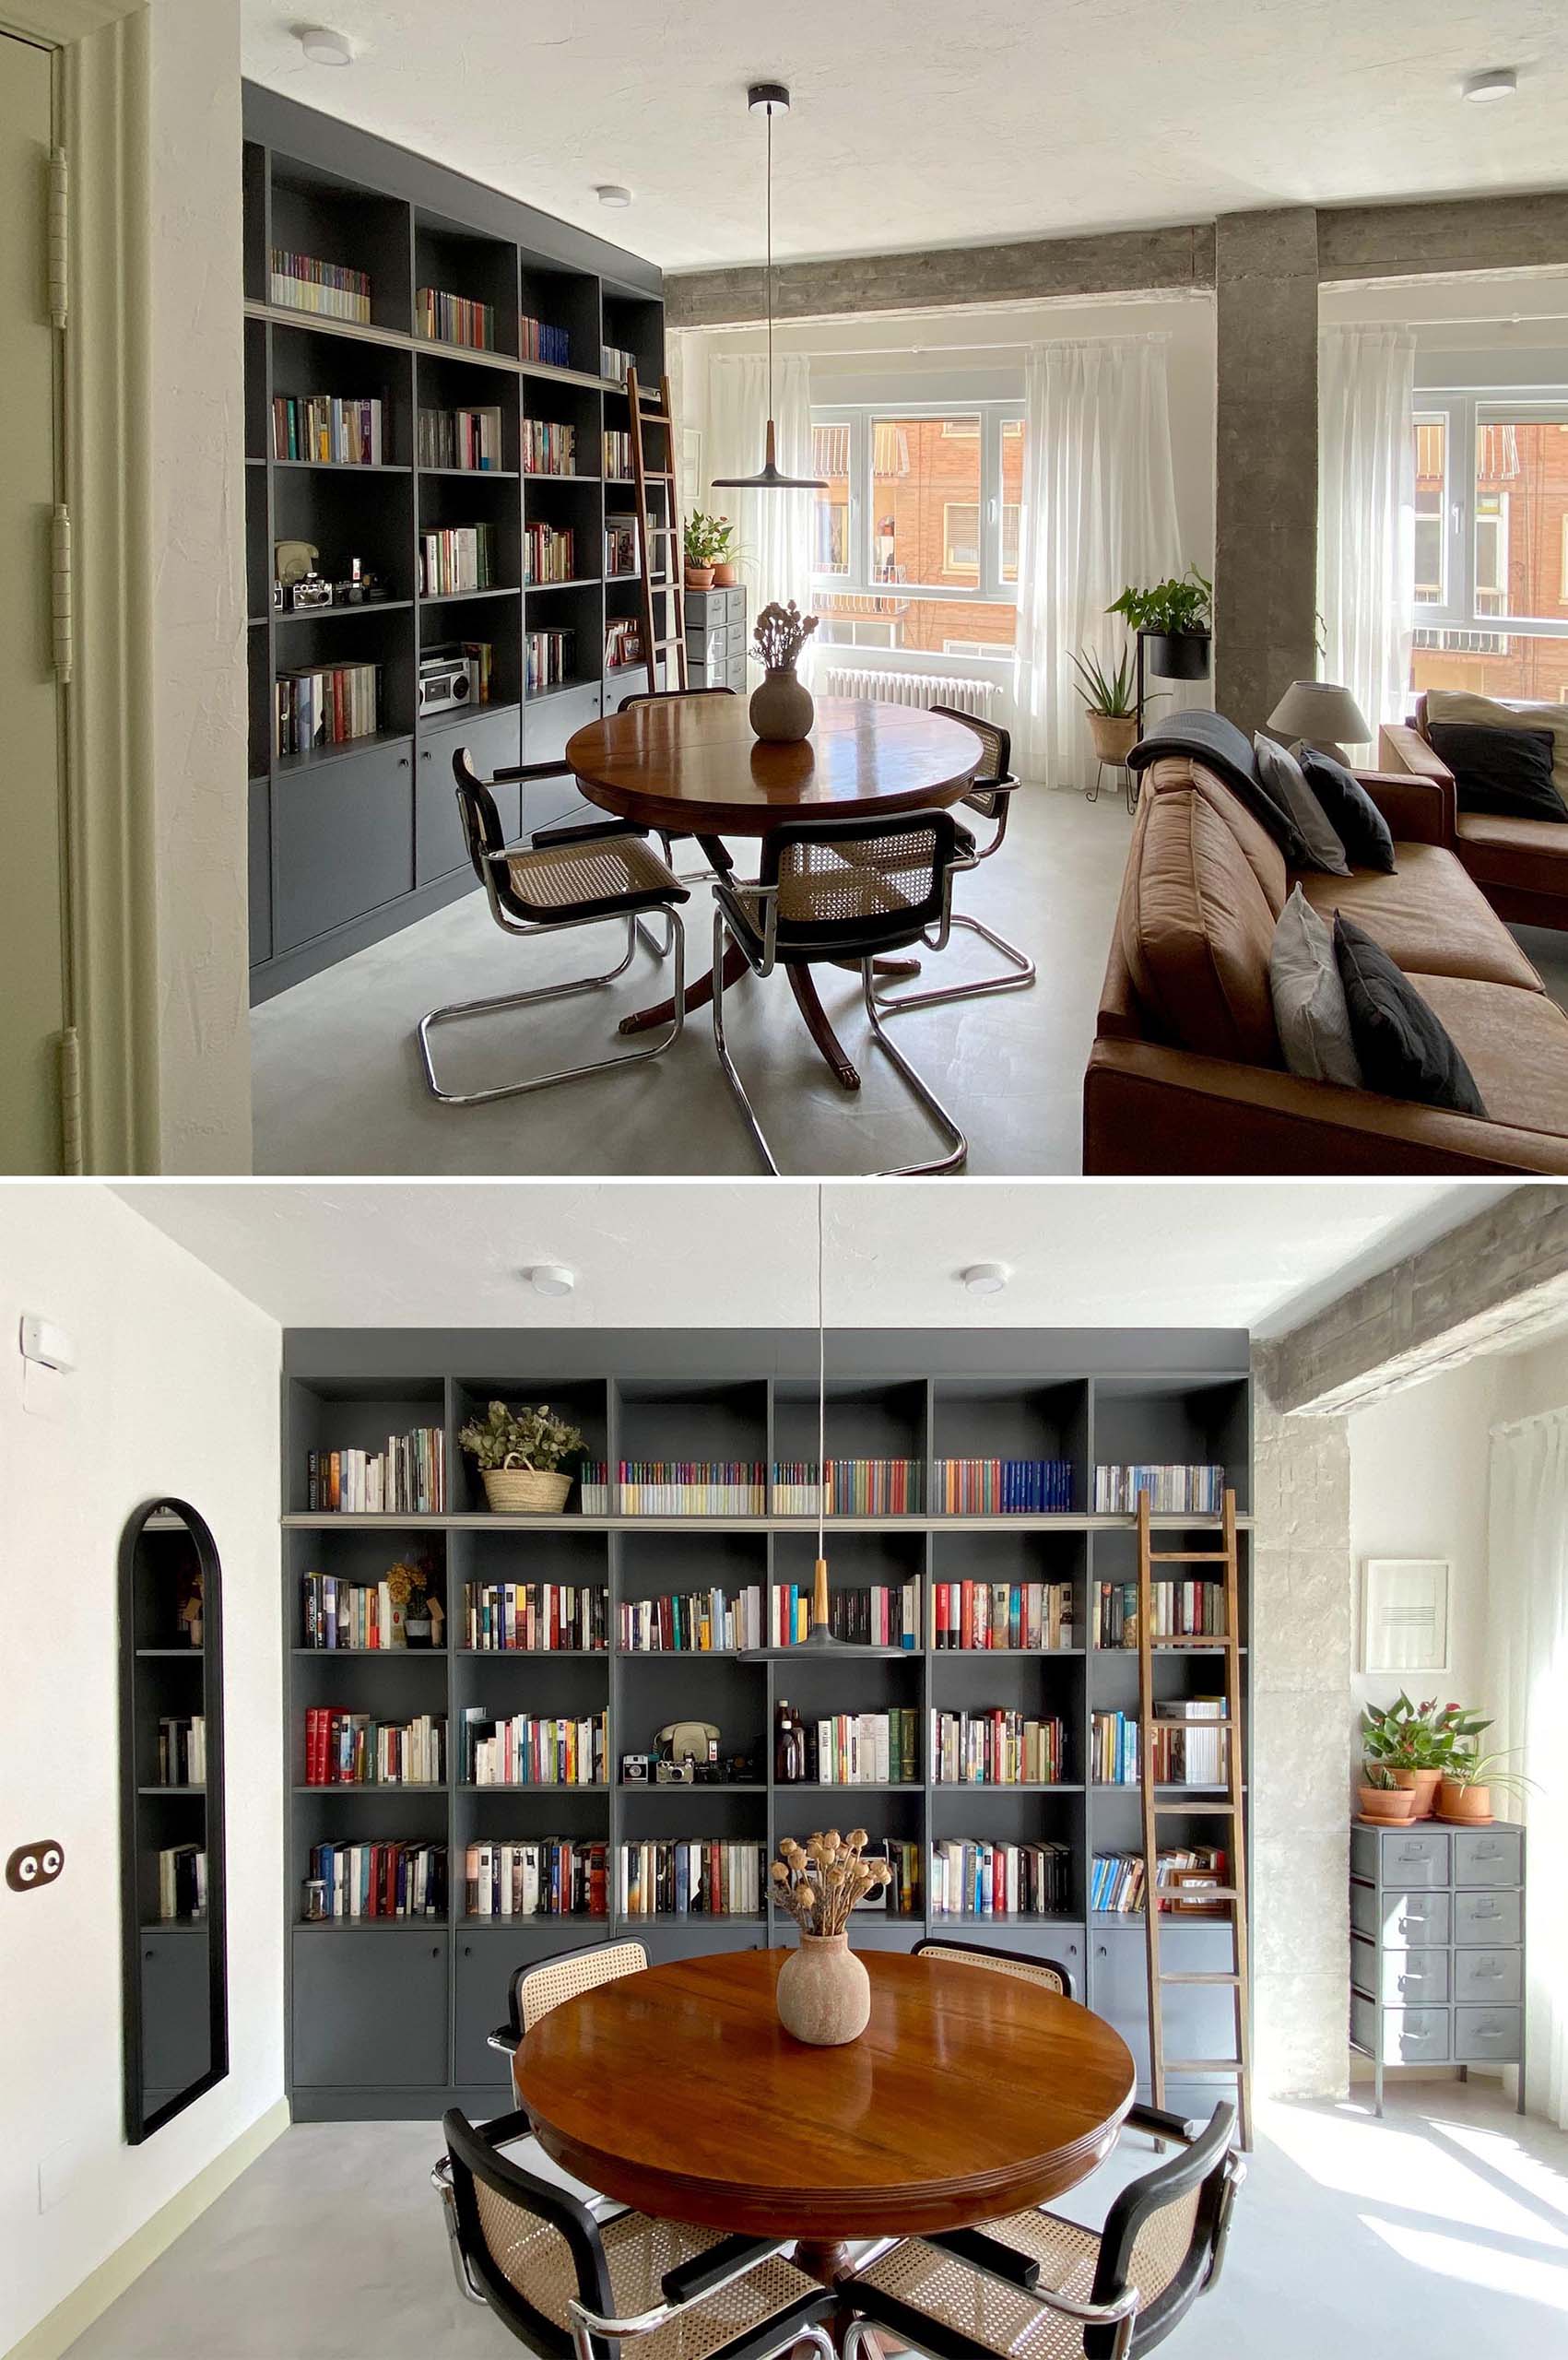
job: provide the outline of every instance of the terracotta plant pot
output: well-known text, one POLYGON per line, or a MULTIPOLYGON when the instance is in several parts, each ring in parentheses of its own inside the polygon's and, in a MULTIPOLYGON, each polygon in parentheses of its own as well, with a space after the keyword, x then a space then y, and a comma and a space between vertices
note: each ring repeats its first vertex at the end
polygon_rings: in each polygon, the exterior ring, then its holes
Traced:
POLYGON ((559 1514, 565 1508, 573 1479, 569 1475, 541 1472, 533 1469, 507 1468, 481 1470, 489 1506, 492 1512, 510 1514, 526 1513, 559 1514))
POLYGON ((713 572, 713 586, 716 588, 732 588, 737 585, 738 574, 737 566, 732 561, 715 564, 713 572))
POLYGON ((1443 1778, 1440 1769, 1398 1769, 1394 1773, 1399 1788, 1413 1793, 1415 1799, 1411 1816, 1417 1820, 1428 1819, 1433 1815, 1438 1789, 1443 1778))
POLYGON ((812 696, 792 668, 770 668, 750 699, 749 714, 752 730, 760 740, 772 743, 796 743, 808 737, 816 715, 812 696))
POLYGON ((1413 1790, 1404 1788, 1385 1789, 1362 1785, 1358 1788, 1357 1804, 1360 1816, 1371 1822, 1392 1824, 1408 1823, 1413 1815, 1415 1797, 1413 1790))
POLYGON ((1493 1819, 1490 1788, 1481 1784, 1464 1785, 1444 1777, 1439 1789, 1437 1815, 1441 1820, 1461 1824, 1491 1824, 1493 1819))
POLYGON ((847 1933, 819 1936, 801 1932, 798 1948, 784 1960, 776 1983, 776 2002, 779 2018, 785 2030, 805 2045, 840 2047, 855 2040, 865 2031, 870 2014, 870 1984, 864 1964, 849 1948, 847 1933))
POLYGON ((1119 716, 1090 712, 1087 717, 1096 754, 1101 762, 1116 765, 1125 764, 1138 738, 1137 715, 1119 716))
POLYGON ((691 591, 705 591, 713 586, 715 569, 712 567, 699 567, 688 563, 685 567, 685 587, 691 591))

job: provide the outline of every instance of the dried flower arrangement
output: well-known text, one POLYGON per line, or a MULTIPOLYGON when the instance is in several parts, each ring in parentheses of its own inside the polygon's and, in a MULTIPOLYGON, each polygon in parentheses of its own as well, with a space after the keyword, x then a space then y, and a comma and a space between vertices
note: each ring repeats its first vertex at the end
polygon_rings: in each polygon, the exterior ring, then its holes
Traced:
POLYGON ((752 654, 770 671, 794 669, 808 638, 819 629, 819 618, 812 616, 803 618, 793 599, 787 608, 773 601, 762 608, 756 620, 752 654))
POLYGON ((842 1838, 837 1830, 811 1835, 804 1847, 789 1837, 783 1840, 771 1872, 776 1904, 795 1916, 803 1934, 816 1936, 843 1935, 856 1904, 890 1882, 892 1870, 886 1859, 864 1860, 862 1855, 869 1836, 863 1827, 842 1838))

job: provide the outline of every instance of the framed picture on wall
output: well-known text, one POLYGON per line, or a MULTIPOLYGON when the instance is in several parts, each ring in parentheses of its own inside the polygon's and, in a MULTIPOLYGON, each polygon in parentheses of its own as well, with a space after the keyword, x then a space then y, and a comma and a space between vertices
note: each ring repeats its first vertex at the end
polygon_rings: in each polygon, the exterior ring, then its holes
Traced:
POLYGON ((1449 1665, 1448 1600, 1450 1561, 1421 1559, 1368 1559, 1363 1562, 1361 1670, 1365 1673, 1402 1675, 1447 1671, 1449 1665))

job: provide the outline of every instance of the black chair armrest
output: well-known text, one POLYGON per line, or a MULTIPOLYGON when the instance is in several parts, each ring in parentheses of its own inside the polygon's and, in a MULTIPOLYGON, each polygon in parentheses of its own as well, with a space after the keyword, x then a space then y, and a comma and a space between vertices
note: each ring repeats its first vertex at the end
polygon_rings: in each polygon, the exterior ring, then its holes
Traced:
POLYGON ((530 842, 535 849, 557 847, 632 834, 645 840, 648 832, 624 820, 613 820, 543 830, 534 832, 530 842))
POLYGON ((1192 2118, 1185 2118, 1169 2111, 1135 2102, 1125 2120, 1124 2126, 1189 2146, 1203 2125, 1192 2118))
POLYGON ((526 2110, 517 2109, 477 2125, 471 2126, 473 2136, 490 2148, 501 2148, 534 2135, 534 2123, 526 2110))
POLYGON ((543 761, 499 769, 491 774, 493 783, 507 783, 538 781, 558 776, 573 776, 571 767, 562 757, 543 761))
POLYGON ((1041 2265, 1037 2260, 976 2229, 961 2229, 950 2232, 929 2234, 923 2241, 943 2250, 967 2265, 1032 2294, 1037 2291, 1041 2265))
POLYGON ((661 2283, 666 2300, 677 2304, 689 2302, 707 2293, 752 2261, 760 2261, 776 2250, 779 2241, 734 2235, 666 2272, 661 2283))
POLYGON ((487 2036, 487 2044, 493 2048, 514 2055, 522 2046, 521 2036, 515 2026, 509 2023, 492 2030, 487 2036))

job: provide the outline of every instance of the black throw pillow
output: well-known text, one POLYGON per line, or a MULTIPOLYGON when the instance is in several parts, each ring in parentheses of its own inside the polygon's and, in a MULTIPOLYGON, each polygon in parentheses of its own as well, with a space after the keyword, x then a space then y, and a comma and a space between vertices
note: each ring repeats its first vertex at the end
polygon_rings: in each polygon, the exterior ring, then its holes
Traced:
POLYGON ((1298 756, 1303 777, 1344 845, 1350 865, 1394 874, 1396 867, 1393 839, 1386 820, 1367 791, 1346 766, 1329 755, 1303 744, 1298 756))
POLYGON ((1509 729, 1472 724, 1433 723, 1429 726, 1430 742, 1455 776, 1456 799, 1459 810, 1568 824, 1568 810, 1553 782, 1554 738, 1551 730, 1509 729))
POLYGON ((1128 756, 1129 767, 1138 773, 1163 757, 1183 757, 1201 763, 1227 785, 1274 840, 1291 868, 1310 868, 1317 865, 1293 817, 1262 778, 1252 744, 1237 726, 1220 714, 1202 710, 1174 714, 1146 732, 1128 756))
POLYGON ((1484 1117, 1487 1112, 1469 1069, 1440 1020, 1387 954, 1364 930, 1337 913, 1334 926, 1335 956, 1346 994, 1353 1044, 1366 1087, 1393 1097, 1484 1117))

